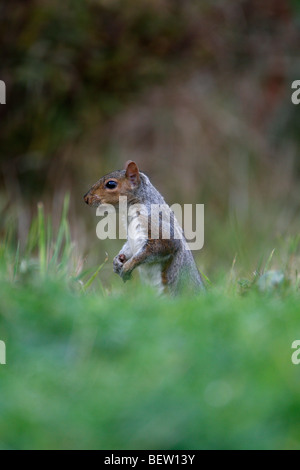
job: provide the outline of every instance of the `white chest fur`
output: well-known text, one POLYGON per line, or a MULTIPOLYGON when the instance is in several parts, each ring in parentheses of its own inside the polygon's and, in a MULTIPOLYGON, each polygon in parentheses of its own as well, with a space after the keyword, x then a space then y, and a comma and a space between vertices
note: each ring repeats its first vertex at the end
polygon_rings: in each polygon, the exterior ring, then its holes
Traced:
POLYGON ((148 238, 148 214, 142 208, 138 208, 133 211, 129 212, 127 222, 127 232, 128 242, 132 251, 133 255, 137 254, 137 253, 144 245, 148 238))
POLYGON ((161 265, 159 264, 143 264, 138 268, 142 282, 155 288, 158 292, 159 293, 163 293, 164 289, 164 287, 162 281, 162 272, 161 265))
MULTIPOLYGON (((148 213, 142 207, 138 207, 128 215, 127 222, 127 232, 128 242, 133 256, 137 254, 143 247, 148 238, 148 213)), ((146 284, 150 285, 156 289, 159 293, 163 293, 164 287, 162 281, 162 268, 160 263, 154 263, 150 264, 144 263, 138 268, 142 281, 146 284)))

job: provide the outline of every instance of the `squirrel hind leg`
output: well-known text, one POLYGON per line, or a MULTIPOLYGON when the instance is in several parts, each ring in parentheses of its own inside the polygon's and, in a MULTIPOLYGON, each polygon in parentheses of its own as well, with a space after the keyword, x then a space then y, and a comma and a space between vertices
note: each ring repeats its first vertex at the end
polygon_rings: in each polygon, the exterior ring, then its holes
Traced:
POLYGON ((162 270, 162 280, 163 284, 170 293, 175 295, 187 293, 188 294, 195 294, 205 289, 202 279, 192 256, 190 252, 183 251, 178 253, 165 264, 162 270))

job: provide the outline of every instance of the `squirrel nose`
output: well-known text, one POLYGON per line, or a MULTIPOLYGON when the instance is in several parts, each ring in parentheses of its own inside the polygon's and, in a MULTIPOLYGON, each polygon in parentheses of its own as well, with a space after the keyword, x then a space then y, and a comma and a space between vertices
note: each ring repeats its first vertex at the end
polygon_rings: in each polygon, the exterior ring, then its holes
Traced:
POLYGON ((90 200, 89 197, 89 193, 86 193, 84 196, 84 201, 87 203, 85 204, 89 204, 90 200))

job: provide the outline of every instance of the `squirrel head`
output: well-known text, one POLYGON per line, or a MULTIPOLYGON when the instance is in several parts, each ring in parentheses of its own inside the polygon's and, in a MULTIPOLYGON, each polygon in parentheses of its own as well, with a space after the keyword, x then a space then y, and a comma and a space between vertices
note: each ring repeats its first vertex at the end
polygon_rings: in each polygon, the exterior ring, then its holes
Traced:
POLYGON ((136 192, 140 185, 141 181, 139 170, 137 164, 132 161, 127 161, 124 170, 119 170, 108 174, 104 176, 92 186, 90 190, 84 195, 84 200, 88 205, 95 206, 110 204, 117 207, 119 203, 119 196, 126 196, 129 204, 131 203, 138 202, 136 196, 136 192))

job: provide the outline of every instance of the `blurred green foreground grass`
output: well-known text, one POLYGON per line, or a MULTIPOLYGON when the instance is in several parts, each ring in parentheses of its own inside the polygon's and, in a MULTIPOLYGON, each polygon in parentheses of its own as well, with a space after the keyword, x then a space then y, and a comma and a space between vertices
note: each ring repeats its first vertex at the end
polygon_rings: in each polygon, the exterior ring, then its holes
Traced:
POLYGON ((296 288, 285 284, 279 289, 261 292, 254 286, 241 296, 234 287, 220 283, 199 297, 157 298, 152 291, 133 283, 127 283, 125 288, 114 288, 111 294, 89 288, 94 277, 90 275, 86 283, 69 270, 71 247, 66 220, 66 207, 57 238, 53 241, 41 208, 31 231, 27 256, 22 257, 18 249, 11 255, 7 240, 1 243, 0 292, 0 339, 6 342, 6 365, 0 365, 0 449, 245 449, 300 448, 300 366, 291 364, 292 342, 300 337, 299 295, 296 288))

